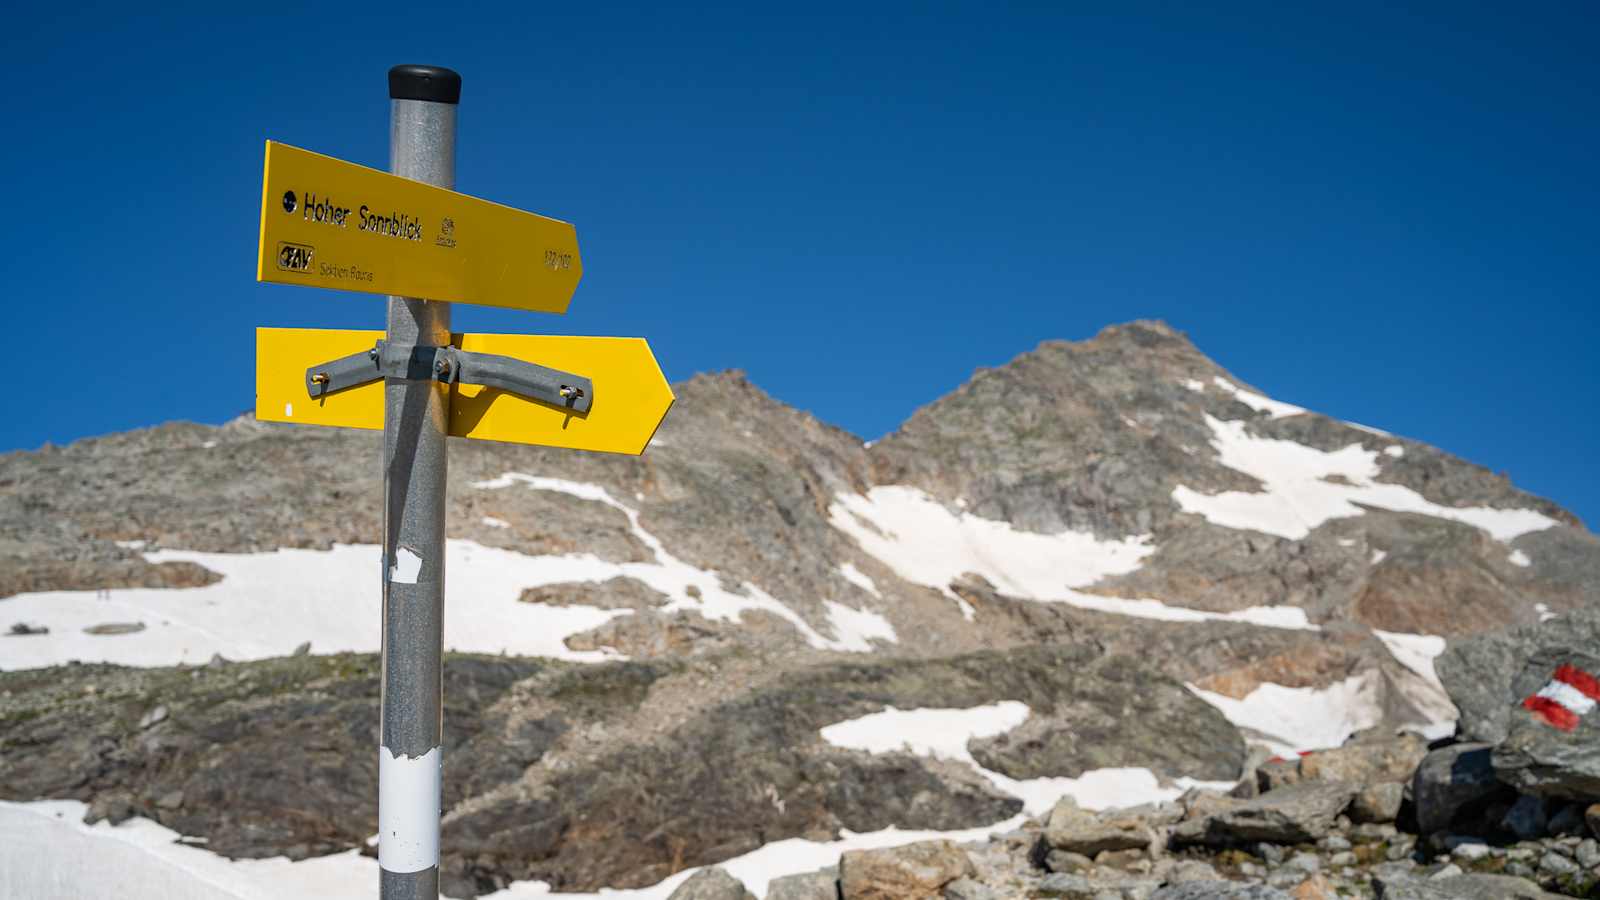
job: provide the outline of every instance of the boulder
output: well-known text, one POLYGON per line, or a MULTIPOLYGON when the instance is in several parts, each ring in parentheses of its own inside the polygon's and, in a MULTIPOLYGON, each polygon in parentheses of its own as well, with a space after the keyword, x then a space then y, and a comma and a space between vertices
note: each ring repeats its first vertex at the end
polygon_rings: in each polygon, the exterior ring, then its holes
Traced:
POLYGON ((1397 817, 1404 798, 1404 785, 1394 782, 1382 782, 1368 785, 1360 790, 1352 801, 1348 813, 1351 819, 1357 823, 1380 824, 1393 823, 1397 817))
POLYGON ((1573 610, 1547 622, 1451 641, 1435 663, 1437 673, 1459 711, 1458 734, 1468 741, 1498 743, 1508 736, 1512 713, 1525 697, 1542 687, 1550 673, 1527 673, 1522 664, 1536 654, 1544 651, 1594 653, 1600 648, 1600 608, 1573 610))
POLYGON ((1080 808, 1070 796, 1063 796, 1048 816, 1044 837, 1051 848, 1092 857, 1106 851, 1135 850, 1147 848, 1154 839, 1154 833, 1145 821, 1135 816, 1110 812, 1097 814, 1080 808))
POLYGON ((747 890, 743 884, 720 867, 703 868, 684 882, 669 895, 669 900, 755 900, 754 895, 747 890))
POLYGON ((1593 673, 1600 673, 1600 657, 1566 650, 1546 650, 1533 654, 1512 683, 1526 691, 1507 712, 1507 737, 1493 750, 1492 761, 1496 776, 1525 794, 1580 800, 1600 800, 1600 714, 1589 694, 1600 694, 1600 682, 1593 673))
POLYGON ((1368 739, 1351 743, 1341 747, 1309 753, 1298 760, 1299 780, 1344 782, 1355 784, 1408 781, 1428 751, 1427 744, 1419 735, 1407 733, 1390 738, 1368 739))
POLYGON ((898 847, 844 852, 840 861, 840 884, 843 900, 922 900, 940 893, 943 887, 956 879, 974 874, 974 867, 965 852, 949 840, 930 840, 898 847))
POLYGON ((1258 842, 1293 844, 1316 841, 1329 833, 1356 793, 1356 787, 1339 783, 1303 782, 1279 789, 1247 801, 1237 801, 1181 823, 1173 833, 1175 843, 1244 844, 1258 842))
POLYGON ((817 872, 795 874, 777 878, 770 881, 765 896, 767 900, 839 900, 838 873, 836 869, 825 869, 817 872))
POLYGON ((1509 805, 1511 792, 1497 780, 1492 760, 1490 744, 1464 743, 1441 748, 1428 754, 1416 771, 1412 786, 1418 830, 1424 835, 1449 830, 1458 820, 1470 830, 1483 828, 1481 812, 1491 803, 1501 799, 1509 805))

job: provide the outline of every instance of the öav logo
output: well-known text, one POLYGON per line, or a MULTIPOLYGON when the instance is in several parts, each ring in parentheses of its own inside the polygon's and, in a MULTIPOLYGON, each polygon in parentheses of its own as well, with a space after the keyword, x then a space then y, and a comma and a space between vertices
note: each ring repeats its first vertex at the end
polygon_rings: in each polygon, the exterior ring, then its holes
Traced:
POLYGON ((310 246, 284 242, 279 242, 277 256, 277 265, 279 269, 294 272, 304 272, 309 271, 314 253, 314 248, 310 246))

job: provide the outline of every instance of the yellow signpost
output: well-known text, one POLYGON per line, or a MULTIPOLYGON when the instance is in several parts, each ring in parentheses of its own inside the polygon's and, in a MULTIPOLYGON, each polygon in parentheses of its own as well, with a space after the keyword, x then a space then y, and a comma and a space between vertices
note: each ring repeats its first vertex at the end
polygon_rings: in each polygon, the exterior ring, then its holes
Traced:
POLYGON ((378 771, 379 892, 382 900, 432 900, 438 896, 440 818, 443 806, 442 677, 448 436, 634 455, 642 454, 675 399, 646 341, 636 338, 460 334, 450 328, 450 304, 458 302, 564 314, 582 273, 574 226, 453 192, 454 140, 461 76, 440 66, 402 65, 389 70, 392 175, 274 142, 266 145, 256 280, 388 295, 388 330, 257 329, 256 416, 263 421, 383 429, 382 633, 378 771))
POLYGON ((414 297, 564 314, 582 273, 575 228, 570 224, 268 140, 266 147, 257 274, 259 281, 414 297))
MULTIPOLYGON (((452 334, 452 346, 465 351, 510 357, 585 375, 593 385, 594 404, 584 414, 502 390, 459 382, 450 387, 448 432, 451 436, 633 455, 641 455, 674 401, 673 394, 645 339, 631 338, 488 334, 452 334)), ((371 350, 385 336, 383 331, 257 328, 256 417, 263 421, 376 429, 384 428, 384 387, 381 379, 312 398, 307 391, 307 372, 330 360, 371 350)))

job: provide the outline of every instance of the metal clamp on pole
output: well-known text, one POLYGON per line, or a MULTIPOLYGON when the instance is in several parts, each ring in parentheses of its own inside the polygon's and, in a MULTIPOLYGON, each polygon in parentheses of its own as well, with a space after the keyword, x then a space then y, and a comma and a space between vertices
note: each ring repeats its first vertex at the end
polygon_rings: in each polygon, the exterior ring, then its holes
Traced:
POLYGON ((309 397, 317 399, 337 391, 387 378, 482 385, 585 414, 591 409, 594 393, 592 382, 588 378, 504 356, 463 351, 451 346, 407 346, 379 340, 373 349, 306 369, 306 386, 309 397))

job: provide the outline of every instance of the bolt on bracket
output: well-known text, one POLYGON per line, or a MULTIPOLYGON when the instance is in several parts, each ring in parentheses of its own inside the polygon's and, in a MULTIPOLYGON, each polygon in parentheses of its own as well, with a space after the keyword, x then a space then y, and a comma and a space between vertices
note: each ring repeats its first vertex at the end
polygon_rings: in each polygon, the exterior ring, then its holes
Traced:
POLYGON ((449 384, 472 384, 498 389, 583 414, 591 409, 594 393, 592 382, 588 378, 504 356, 463 351, 451 346, 399 345, 381 340, 370 350, 337 359, 306 369, 307 394, 315 400, 341 390, 386 378, 420 381, 435 380, 449 384))

